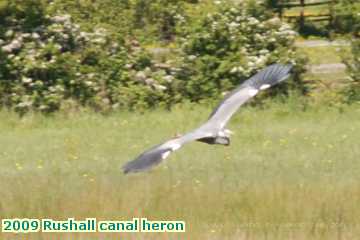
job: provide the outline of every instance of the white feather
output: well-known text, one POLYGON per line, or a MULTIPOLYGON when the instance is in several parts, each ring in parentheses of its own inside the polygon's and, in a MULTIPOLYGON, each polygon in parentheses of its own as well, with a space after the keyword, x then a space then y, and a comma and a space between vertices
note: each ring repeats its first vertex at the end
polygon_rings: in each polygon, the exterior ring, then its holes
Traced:
POLYGON ((169 151, 165 152, 161 155, 162 159, 164 159, 168 157, 171 152, 172 151, 169 151))
POLYGON ((264 90, 269 88, 271 85, 267 84, 265 84, 261 86, 260 89, 260 90, 264 90))
POLYGON ((174 151, 179 149, 181 146, 180 144, 173 144, 172 147, 173 152, 174 151))
POLYGON ((250 96, 255 96, 258 92, 258 90, 256 89, 250 89, 249 88, 248 93, 250 96))

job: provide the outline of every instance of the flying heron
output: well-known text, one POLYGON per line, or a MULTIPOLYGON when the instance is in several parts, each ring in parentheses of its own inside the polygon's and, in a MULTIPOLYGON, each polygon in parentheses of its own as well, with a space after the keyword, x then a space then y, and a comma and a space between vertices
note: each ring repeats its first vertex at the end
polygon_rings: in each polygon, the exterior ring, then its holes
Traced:
POLYGON ((184 144, 194 140, 210 144, 214 144, 229 145, 232 132, 224 127, 240 106, 253 97, 260 91, 268 88, 283 81, 289 77, 292 65, 273 64, 260 71, 231 92, 227 94, 217 107, 213 111, 206 122, 198 128, 182 136, 176 137, 149 149, 144 152, 135 159, 127 163, 123 167, 124 173, 139 172, 147 170, 161 163, 172 152, 179 149, 184 144))

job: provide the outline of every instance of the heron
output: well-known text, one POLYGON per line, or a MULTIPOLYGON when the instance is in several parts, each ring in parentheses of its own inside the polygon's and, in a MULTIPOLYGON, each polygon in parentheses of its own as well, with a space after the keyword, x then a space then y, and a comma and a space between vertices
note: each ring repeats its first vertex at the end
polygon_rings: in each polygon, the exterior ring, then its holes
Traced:
POLYGON ((134 159, 125 164, 122 168, 125 174, 129 173, 146 171, 154 167, 159 164, 173 152, 179 149, 185 144, 192 141, 197 141, 213 145, 214 144, 224 145, 226 146, 230 145, 230 136, 233 132, 225 127, 228 122, 233 115, 240 107, 242 105, 261 91, 269 88, 285 80, 290 76, 290 72, 292 68, 292 64, 273 64, 260 71, 245 81, 239 86, 227 94, 221 102, 217 106, 210 115, 207 121, 199 127, 181 136, 178 136, 155 146, 147 150, 134 159))

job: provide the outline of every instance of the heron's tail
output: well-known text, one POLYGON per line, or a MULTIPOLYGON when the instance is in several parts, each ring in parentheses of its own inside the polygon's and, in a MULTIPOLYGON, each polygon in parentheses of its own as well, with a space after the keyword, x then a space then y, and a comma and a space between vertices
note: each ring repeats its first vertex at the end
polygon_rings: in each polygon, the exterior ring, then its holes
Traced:
POLYGON ((243 84, 246 86, 248 86, 256 89, 261 90, 268 88, 283 81, 287 78, 288 78, 290 74, 290 70, 292 69, 292 65, 288 64, 289 65, 278 64, 274 64, 272 65, 271 65, 259 72, 243 84))

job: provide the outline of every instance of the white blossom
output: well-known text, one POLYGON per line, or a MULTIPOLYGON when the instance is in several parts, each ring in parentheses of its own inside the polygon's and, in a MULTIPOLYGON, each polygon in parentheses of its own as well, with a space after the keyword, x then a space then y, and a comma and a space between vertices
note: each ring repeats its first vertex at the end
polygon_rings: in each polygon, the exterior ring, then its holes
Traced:
POLYGON ((31 83, 32 81, 32 79, 24 76, 22 78, 22 82, 25 83, 31 83))
POLYGON ((65 15, 60 15, 52 17, 52 20, 57 23, 63 23, 69 21, 71 18, 71 16, 67 14, 65 15))
POLYGON ((10 53, 11 51, 12 53, 12 46, 13 45, 9 44, 7 45, 6 45, 2 47, 2 51, 10 53))
POLYGON ((85 81, 85 84, 88 86, 92 86, 93 84, 93 82, 89 81, 85 81))
POLYGON ((157 90, 158 90, 162 91, 167 89, 168 88, 164 86, 159 84, 153 84, 154 88, 157 90))
POLYGON ((167 75, 162 78, 167 82, 171 83, 174 79, 174 77, 170 75, 167 75))
POLYGON ((266 49, 263 49, 258 52, 263 55, 264 55, 269 53, 270 52, 266 49))
POLYGON ((192 61, 196 59, 197 58, 196 55, 189 55, 188 58, 191 62, 192 61))
POLYGON ((240 24, 235 22, 231 22, 229 25, 230 28, 237 28, 240 24))
POLYGON ((14 33, 14 31, 12 30, 7 30, 5 33, 5 37, 12 37, 14 33))
POLYGON ((259 22, 259 20, 255 19, 257 18, 251 17, 249 18, 248 19, 248 24, 251 25, 257 25, 259 22))

